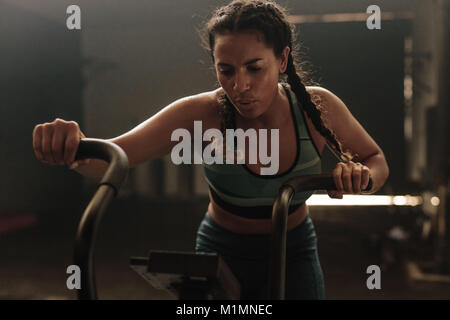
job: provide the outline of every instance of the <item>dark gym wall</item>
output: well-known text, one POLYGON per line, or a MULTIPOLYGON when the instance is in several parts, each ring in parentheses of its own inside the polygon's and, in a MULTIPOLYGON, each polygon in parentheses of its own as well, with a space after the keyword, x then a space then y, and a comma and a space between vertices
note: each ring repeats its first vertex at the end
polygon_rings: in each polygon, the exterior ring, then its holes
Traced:
POLYGON ((80 42, 80 33, 68 33, 60 24, 46 17, 8 3, 0 2, 0 102, 2 125, 0 126, 2 141, 2 155, 1 159, 2 175, 0 182, 0 215, 7 215, 35 210, 48 210, 56 208, 63 203, 70 204, 79 193, 82 180, 59 168, 51 168, 35 161, 32 145, 32 132, 35 125, 58 117, 82 121, 82 101, 83 81, 81 73, 82 61, 80 42))
MULTIPOLYGON (((54 1, 0 0, 0 67, 0 101, 2 124, 0 131, 4 151, 0 159, 5 172, 0 181, 0 213, 28 210, 43 210, 49 207, 59 208, 58 203, 76 203, 81 179, 78 175, 63 168, 48 167, 35 160, 31 145, 31 134, 35 124, 53 120, 57 117, 78 121, 88 137, 109 138, 123 133, 155 113, 163 107, 178 98, 214 88, 216 80, 210 69, 210 59, 201 48, 195 29, 210 13, 211 9, 228 1, 193 0, 111 1, 107 3, 98 1, 54 1), (82 11, 82 31, 69 31, 66 27, 66 8, 71 4, 78 4, 82 11)), ((305 14, 337 12, 364 12, 369 4, 377 4, 385 11, 402 11, 412 9, 413 1, 322 1, 279 1, 290 8, 290 14, 305 14)), ((365 97, 354 95, 354 88, 344 85, 350 76, 342 72, 343 79, 326 78, 329 89, 339 94, 383 147, 389 144, 378 130, 379 122, 371 122, 374 108, 366 113, 365 97)), ((311 43, 311 48, 316 45, 312 62, 319 64, 334 52, 329 43, 311 43)), ((313 39, 323 31, 307 25, 299 30, 305 39, 313 39)), ((145 189, 147 176, 138 174, 144 178, 139 184, 145 189)), ((351 64, 353 57, 341 62, 351 64)), ((343 26, 341 32, 353 32, 343 26)), ((392 63, 399 67, 397 56, 392 63)), ((139 170, 147 174, 144 164, 139 170)), ((397 155, 389 153, 388 158, 393 159, 397 155)), ((397 93, 399 88, 392 87, 397 93)))
MULTIPOLYGON (((381 147, 384 152, 391 170, 389 178, 382 191, 386 193, 402 193, 409 192, 406 180, 406 162, 404 138, 404 98, 403 94, 404 72, 404 38, 411 35, 411 21, 407 20, 382 22, 382 30, 373 31, 361 27, 361 22, 305 24, 301 26, 299 38, 306 47, 310 62, 315 66, 315 76, 319 81, 321 86, 331 90, 346 104, 354 116, 381 147)), ((330 170, 334 167, 335 159, 333 163, 326 163, 330 170)))

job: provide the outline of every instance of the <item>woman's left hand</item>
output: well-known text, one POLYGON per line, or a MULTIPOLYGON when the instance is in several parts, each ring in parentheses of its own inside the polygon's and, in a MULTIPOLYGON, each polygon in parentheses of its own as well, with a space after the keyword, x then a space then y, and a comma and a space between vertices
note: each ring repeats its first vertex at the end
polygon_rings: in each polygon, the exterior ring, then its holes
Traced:
POLYGON ((331 198, 335 198, 342 199, 344 193, 355 194, 360 194, 362 190, 366 189, 368 185, 369 181, 370 173, 370 169, 366 166, 358 162, 349 161, 345 163, 343 162, 338 162, 335 168, 332 173, 333 177, 337 190, 328 190, 328 194, 331 198))

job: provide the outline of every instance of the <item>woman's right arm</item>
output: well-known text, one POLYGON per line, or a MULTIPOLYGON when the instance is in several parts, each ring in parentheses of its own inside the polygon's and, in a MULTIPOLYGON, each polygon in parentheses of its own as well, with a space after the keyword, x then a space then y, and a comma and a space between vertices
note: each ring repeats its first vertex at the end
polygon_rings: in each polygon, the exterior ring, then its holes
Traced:
MULTIPOLYGON (((172 132, 179 128, 187 129, 193 138, 194 121, 203 120, 203 131, 217 118, 218 113, 213 98, 214 94, 206 92, 193 96, 182 98, 165 107, 153 116, 126 133, 108 140, 118 145, 124 150, 128 157, 130 168, 134 167, 142 163, 168 154, 179 141, 171 141, 172 132)), ((97 159, 90 159, 82 161, 74 161, 80 139, 85 137, 76 122, 57 119, 52 122, 37 125, 33 132, 33 146, 37 160, 53 165, 66 165, 70 167, 78 164, 75 170, 86 177, 97 178, 102 177, 108 165, 105 161, 97 159)))

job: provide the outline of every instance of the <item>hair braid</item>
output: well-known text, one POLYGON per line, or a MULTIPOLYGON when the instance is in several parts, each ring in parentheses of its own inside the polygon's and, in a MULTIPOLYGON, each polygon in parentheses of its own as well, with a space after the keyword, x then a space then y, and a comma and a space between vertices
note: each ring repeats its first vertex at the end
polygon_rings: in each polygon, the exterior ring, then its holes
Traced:
POLYGON ((313 102, 310 95, 307 91, 305 86, 302 82, 300 77, 296 71, 295 65, 291 53, 289 53, 286 73, 288 77, 288 82, 290 85, 297 98, 301 103, 308 116, 312 121, 315 127, 328 142, 333 151, 336 152, 340 159, 344 161, 352 160, 353 156, 348 152, 344 152, 341 145, 336 136, 324 123, 321 117, 321 112, 313 102))
POLYGON ((219 113, 221 116, 221 131, 223 135, 225 135, 226 129, 230 129, 234 128, 235 120, 235 109, 225 93, 223 93, 218 97, 218 101, 220 106, 219 113))

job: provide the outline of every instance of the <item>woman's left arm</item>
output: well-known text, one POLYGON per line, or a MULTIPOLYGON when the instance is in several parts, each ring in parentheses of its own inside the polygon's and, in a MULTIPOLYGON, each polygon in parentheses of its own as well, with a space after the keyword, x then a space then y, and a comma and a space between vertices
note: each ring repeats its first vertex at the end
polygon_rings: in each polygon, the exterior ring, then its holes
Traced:
POLYGON ((322 108, 325 108, 326 123, 335 134, 342 145, 344 151, 348 150, 355 156, 353 160, 346 163, 342 162, 338 163, 333 171, 333 177, 338 190, 329 192, 330 197, 341 198, 343 193, 347 193, 360 194, 358 193, 370 194, 376 192, 383 186, 389 175, 389 169, 383 152, 377 144, 351 113, 343 101, 330 91, 326 89, 316 87, 320 96, 324 101, 322 108), (373 185, 370 191, 362 191, 367 187, 369 176, 372 178, 373 185))

